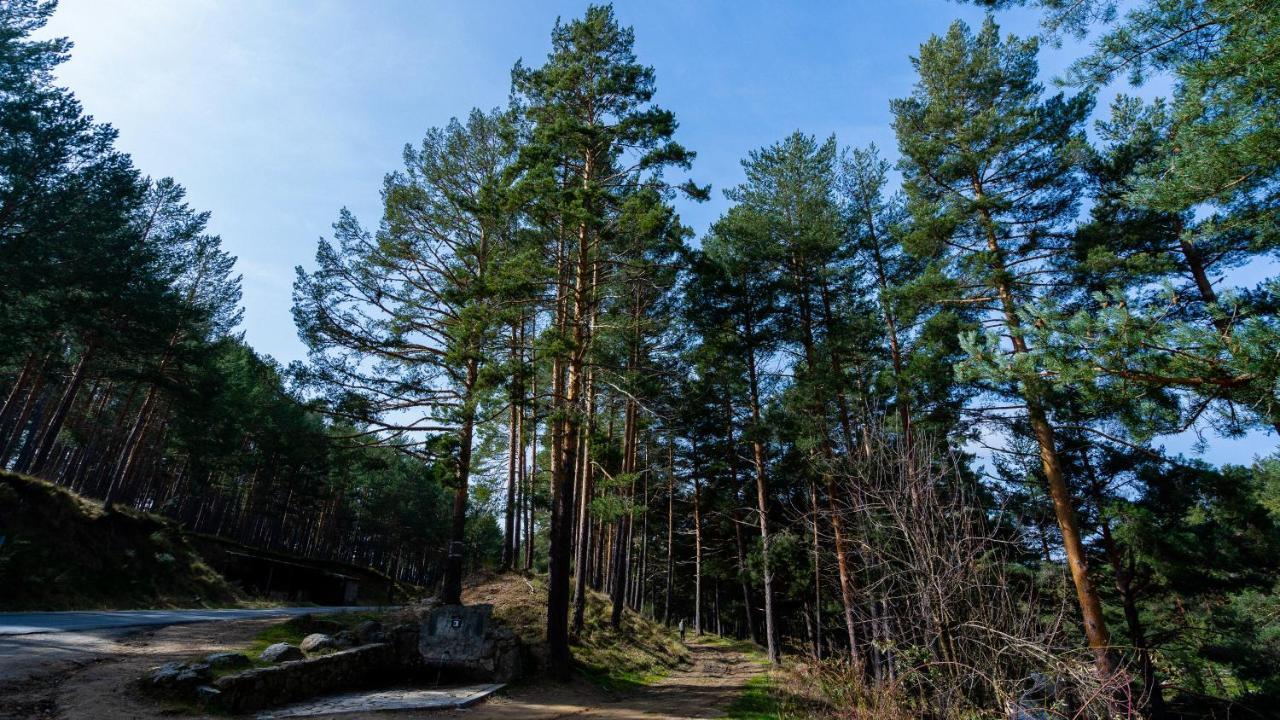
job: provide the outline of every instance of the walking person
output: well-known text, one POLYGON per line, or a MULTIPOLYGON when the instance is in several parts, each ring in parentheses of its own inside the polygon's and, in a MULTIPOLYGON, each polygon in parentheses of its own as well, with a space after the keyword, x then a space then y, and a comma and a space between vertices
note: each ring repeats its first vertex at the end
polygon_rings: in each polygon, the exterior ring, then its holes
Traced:
POLYGON ((678 627, 680 643, 685 643, 686 632, 685 620, 682 618, 679 622, 678 627))

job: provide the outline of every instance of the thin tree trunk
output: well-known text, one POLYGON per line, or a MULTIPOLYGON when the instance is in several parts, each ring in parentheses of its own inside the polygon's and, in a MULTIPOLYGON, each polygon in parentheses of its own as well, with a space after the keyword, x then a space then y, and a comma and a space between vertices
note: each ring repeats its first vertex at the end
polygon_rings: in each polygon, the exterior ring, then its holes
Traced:
POLYGON ((24 392, 37 370, 35 353, 28 353, 23 365, 10 390, 6 397, 3 405, 0 409, 0 433, 4 433, 9 426, 10 422, 17 413, 20 405, 19 398, 24 397, 24 392))
POLYGON ((819 510, 816 487, 814 483, 810 481, 809 488, 811 519, 810 529, 812 540, 812 569, 814 580, 814 622, 815 632, 813 636, 813 646, 816 659, 821 660, 823 656, 822 630, 823 626, 821 605, 822 601, 822 580, 820 556, 820 549, 819 510))
POLYGON ((1137 652, 1146 695, 1147 715, 1154 720, 1163 717, 1166 711, 1161 682, 1156 671, 1137 605, 1137 591, 1134 586, 1132 564, 1125 564, 1122 552, 1112 533, 1110 521, 1103 510, 1103 483, 1096 473, 1087 451, 1081 451, 1082 462, 1090 476, 1090 487, 1093 501, 1099 512, 1102 544, 1113 574, 1115 588, 1120 595, 1130 642, 1137 652))
POLYGON ((671 617, 670 613, 673 595, 674 577, 674 438, 668 439, 667 495, 667 533, 665 595, 663 614, 663 623, 669 626, 671 617))
POLYGON ((151 384, 127 437, 120 457, 111 473, 103 504, 104 509, 110 511, 115 501, 120 487, 133 470, 139 458, 139 453, 145 429, 150 422, 153 408, 158 390, 156 386, 151 384))
POLYGON ((584 436, 584 449, 581 473, 581 497, 579 502, 575 570, 575 584, 572 627, 574 633, 581 633, 584 627, 587 584, 590 568, 590 542, 591 519, 590 506, 594 491, 594 469, 591 462, 591 436, 595 423, 594 369, 588 369, 587 380, 587 398, 588 408, 587 426, 584 436))
MULTIPOLYGON (((538 469, 538 389, 537 384, 538 376, 535 371, 531 377, 531 394, 533 401, 530 410, 530 419, 532 424, 530 436, 530 471, 527 477, 526 500, 526 513, 525 570, 530 571, 533 567, 535 548, 535 533, 534 518, 538 469)), ((533 325, 532 334, 536 339, 537 333, 536 317, 531 321, 533 325)), ((537 357, 531 352, 531 363, 536 364, 537 357)))
POLYGON ((32 474, 39 474, 50 457, 58 435, 83 382, 86 375, 88 364, 94 354, 96 344, 90 339, 76 365, 53 414, 42 431, 31 467, 32 474))
POLYGON ((697 450, 695 445, 692 451, 695 455, 693 472, 694 494, 695 563, 695 620, 694 624, 695 634, 701 636, 703 631, 702 626, 702 527, 701 504, 701 485, 696 455, 697 450))
POLYGON ((760 639, 757 633, 751 602, 750 585, 745 564, 745 546, 742 526, 743 522, 740 517, 739 511, 735 507, 732 517, 735 531, 736 549, 736 568, 738 572, 743 598, 744 615, 746 620, 746 625, 748 636, 751 640, 758 643, 760 639))
POLYGON ((647 589, 648 573, 647 563, 648 557, 649 523, 649 481, 651 465, 651 442, 646 442, 645 467, 642 486, 643 498, 643 508, 640 559, 637 583, 636 599, 634 606, 638 613, 643 614, 647 589))
POLYGON ((33 412, 40 401, 42 391, 44 390, 45 382, 42 374, 37 374, 34 378, 31 388, 17 413, 16 417, 0 451, 0 468, 6 467, 12 454, 16 449, 25 429, 28 424, 33 412))
POLYGON ((517 487, 517 457, 521 452, 523 447, 519 435, 519 417, 521 410, 522 394, 518 378, 522 365, 522 358, 518 348, 518 335, 514 322, 510 332, 510 354, 514 371, 510 398, 508 444, 508 466, 505 509, 504 516, 504 541, 501 559, 501 570, 508 571, 513 567, 517 543, 516 535, 519 529, 515 520, 517 487))
MULTIPOLYGON (((773 579, 770 554, 771 548, 768 521, 768 497, 764 445, 762 440, 753 435, 752 446, 757 498, 757 513, 762 545, 762 565, 765 625, 767 655, 770 662, 776 664, 780 662, 780 650, 777 639, 773 602, 773 579)), ((761 419, 758 378, 754 345, 749 344, 747 361, 752 425, 758 427, 761 419)), ((747 338, 754 337, 754 328, 749 316, 745 327, 747 338)))
MULTIPOLYGON (((620 627, 623 607, 627 596, 630 569, 631 525, 631 515, 629 509, 627 514, 619 517, 617 525, 617 536, 615 542, 615 559, 613 604, 611 618, 612 627, 616 629, 620 627)), ((623 436, 623 448, 621 472, 624 477, 630 476, 632 482, 628 506, 634 506, 634 474, 636 452, 637 418, 636 404, 633 398, 628 398, 625 402, 623 436)))
MULTIPOLYGON (((731 520, 734 526, 736 557, 736 566, 742 590, 744 612, 749 637, 755 642, 759 642, 755 626, 751 604, 750 588, 745 567, 745 545, 739 508, 736 502, 731 514, 731 520)), ((730 485, 734 488, 738 487, 738 464, 737 445, 735 440, 732 403, 730 394, 726 392, 724 399, 726 418, 726 435, 729 447, 728 454, 730 485)), ((737 497, 735 489, 735 502, 737 497)))

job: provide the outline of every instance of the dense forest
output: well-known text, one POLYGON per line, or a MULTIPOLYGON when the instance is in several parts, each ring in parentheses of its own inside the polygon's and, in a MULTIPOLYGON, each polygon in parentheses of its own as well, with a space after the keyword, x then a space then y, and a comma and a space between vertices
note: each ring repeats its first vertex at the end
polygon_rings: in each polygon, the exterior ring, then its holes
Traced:
POLYGON ((15 0, 0 6, 0 467, 45 478, 102 501, 166 514, 189 528, 268 547, 373 566, 457 603, 465 574, 479 567, 547 573, 550 666, 567 671, 589 588, 610 594, 615 626, 627 609, 701 632, 755 639, 772 659, 808 657, 832 702, 871 717, 999 717, 1016 703, 1071 717, 1264 715, 1280 698, 1280 455, 1272 455, 1280 417, 1276 278, 1244 287, 1240 271, 1272 275, 1280 227, 1280 5, 1262 0, 1103 0, 979 0, 994 13, 976 29, 958 21, 912 56, 918 79, 891 104, 896 153, 797 132, 747 154, 728 209, 701 238, 680 220, 680 205, 708 199, 673 113, 655 103, 657 73, 634 54, 634 34, 607 5, 555 23, 545 60, 514 65, 509 106, 468 111, 403 150, 403 166, 385 176, 380 219, 343 212, 294 282, 293 314, 309 357, 286 368, 254 352, 239 335, 240 288, 234 262, 175 180, 148 178, 52 76, 71 44, 35 38, 55 3, 15 0), (1165 454, 1159 439, 1184 434, 1258 438, 1258 460, 1248 468, 1165 454), (1040 45, 1065 38, 1090 47, 1055 85, 1046 85, 1036 60, 1040 45), (1007 36, 996 23, 1007 6, 1034 7, 1043 19, 1039 37, 1007 36), (1149 102, 1124 94, 1097 108, 1096 96, 1157 76, 1171 79, 1171 96, 1149 102))

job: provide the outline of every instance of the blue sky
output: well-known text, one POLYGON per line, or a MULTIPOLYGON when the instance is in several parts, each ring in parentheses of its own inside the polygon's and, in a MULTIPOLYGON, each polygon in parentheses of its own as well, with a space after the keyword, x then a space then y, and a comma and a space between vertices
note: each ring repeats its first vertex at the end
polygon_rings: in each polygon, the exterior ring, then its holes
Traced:
MULTIPOLYGON (((549 32, 556 18, 580 16, 587 2, 355 0, 63 0, 46 33, 69 36, 77 45, 58 77, 78 95, 88 112, 120 130, 119 144, 148 175, 173 177, 188 188, 191 205, 213 212, 211 230, 221 235, 244 275, 245 337, 256 348, 286 363, 305 356, 289 315, 294 265, 311 266, 317 238, 328 233, 340 207, 349 207, 368 225, 377 223, 381 177, 399 166, 402 146, 474 107, 490 108, 507 102, 510 68, 519 57, 538 65, 549 50, 549 32)), ((896 157, 888 100, 908 94, 915 77, 908 58, 923 41, 959 17, 976 26, 984 15, 974 7, 941 0, 851 0, 844 2, 685 2, 653 0, 614 3, 619 20, 635 28, 637 55, 657 71, 659 103, 677 114, 680 140, 698 154, 691 177, 713 185, 713 201, 679 208, 699 234, 727 207, 720 191, 741 181, 740 158, 798 129, 858 146, 874 142, 890 157, 896 157)), ((1273 442, 1211 440, 1211 456, 1241 462, 1272 448, 1273 442)), ((1015 10, 998 15, 1003 30, 1025 35, 1036 31, 1036 15, 1015 10)), ((1046 80, 1060 72, 1080 50, 1045 48, 1041 63, 1046 80)), ((1184 450, 1191 444, 1177 438, 1169 447, 1184 450)))

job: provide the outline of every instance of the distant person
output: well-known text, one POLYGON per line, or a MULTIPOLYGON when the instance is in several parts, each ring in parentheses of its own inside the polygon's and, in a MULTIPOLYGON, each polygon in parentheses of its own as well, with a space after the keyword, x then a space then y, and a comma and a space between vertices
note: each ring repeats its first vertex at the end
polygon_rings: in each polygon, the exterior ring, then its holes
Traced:
POLYGON ((685 620, 681 619, 678 624, 679 638, 681 643, 685 643, 686 631, 685 620))

